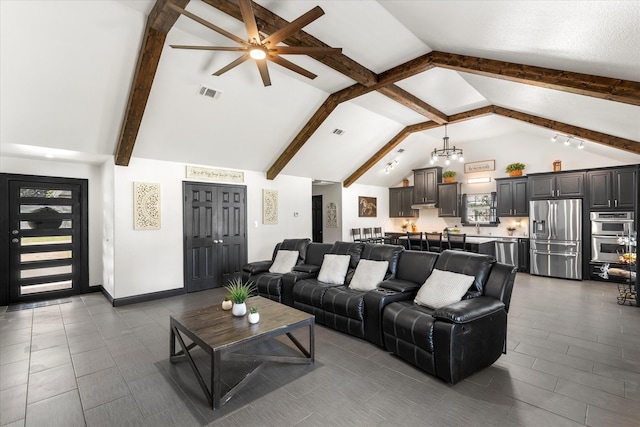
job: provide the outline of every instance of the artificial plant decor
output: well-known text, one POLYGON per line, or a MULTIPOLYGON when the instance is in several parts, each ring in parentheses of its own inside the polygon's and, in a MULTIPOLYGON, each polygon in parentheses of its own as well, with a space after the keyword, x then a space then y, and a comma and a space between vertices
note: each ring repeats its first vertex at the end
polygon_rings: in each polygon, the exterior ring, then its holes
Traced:
POLYGON ((507 165, 504 172, 509 173, 510 176, 520 176, 522 175, 522 171, 525 169, 525 165, 522 163, 515 162, 517 163, 512 163, 507 165))
POLYGON ((235 316, 244 316, 246 313, 246 305, 245 301, 256 289, 253 282, 244 282, 241 277, 235 277, 229 280, 229 284, 224 287, 226 289, 231 300, 234 304, 232 310, 232 314, 235 316))
POLYGON ((240 304, 244 303, 247 298, 256 290, 255 285, 251 282, 244 282, 241 277, 235 277, 230 279, 228 284, 224 287, 228 291, 228 295, 231 301, 235 304, 240 304))
POLYGON ((445 183, 450 182, 454 182, 457 174, 455 171, 447 170, 442 173, 443 179, 445 183))

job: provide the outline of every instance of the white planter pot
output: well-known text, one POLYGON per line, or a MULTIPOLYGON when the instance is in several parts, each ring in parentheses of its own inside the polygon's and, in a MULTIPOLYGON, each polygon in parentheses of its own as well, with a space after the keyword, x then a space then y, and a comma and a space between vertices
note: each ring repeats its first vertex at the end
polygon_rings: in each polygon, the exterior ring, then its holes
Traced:
POLYGON ((227 300, 222 302, 222 309, 225 310, 230 310, 233 306, 233 302, 229 300, 227 300))
POLYGON ((259 322, 259 313, 249 313, 248 318, 249 323, 254 324, 259 322))
POLYGON ((234 303, 233 306, 232 310, 232 314, 239 317, 244 316, 246 313, 246 303, 239 303, 241 304, 234 303))

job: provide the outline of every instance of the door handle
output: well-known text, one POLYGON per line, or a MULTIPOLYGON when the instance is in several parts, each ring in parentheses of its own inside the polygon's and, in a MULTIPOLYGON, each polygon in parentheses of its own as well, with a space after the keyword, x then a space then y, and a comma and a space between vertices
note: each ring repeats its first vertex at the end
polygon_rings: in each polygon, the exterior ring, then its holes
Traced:
POLYGON ((16 235, 19 234, 19 230, 15 229, 13 231, 12 229, 12 234, 16 235))
POLYGON ((17 238, 13 238, 12 241, 12 243, 19 243, 19 239, 17 238))

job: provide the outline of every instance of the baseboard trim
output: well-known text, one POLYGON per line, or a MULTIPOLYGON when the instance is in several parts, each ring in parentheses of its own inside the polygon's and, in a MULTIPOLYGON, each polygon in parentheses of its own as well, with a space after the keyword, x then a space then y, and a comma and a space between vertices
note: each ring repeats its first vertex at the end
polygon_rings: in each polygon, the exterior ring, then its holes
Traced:
POLYGON ((140 303, 175 296, 182 295, 186 292, 185 288, 178 288, 169 290, 150 293, 132 296, 120 298, 112 298, 105 290, 103 293, 112 305, 113 307, 117 307, 132 304, 140 303))
POLYGON ((99 287, 99 290, 111 305, 113 306, 114 299, 113 298, 109 293, 108 290, 107 292, 101 284, 99 287))

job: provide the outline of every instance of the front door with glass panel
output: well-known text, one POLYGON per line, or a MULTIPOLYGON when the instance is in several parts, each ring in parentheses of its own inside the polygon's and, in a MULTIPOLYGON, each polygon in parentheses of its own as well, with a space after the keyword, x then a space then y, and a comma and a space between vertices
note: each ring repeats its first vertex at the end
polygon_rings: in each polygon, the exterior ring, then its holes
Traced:
POLYGON ((9 180, 9 226, 10 232, 9 255, 9 301, 14 302, 69 296, 80 292, 86 266, 86 250, 83 243, 87 227, 83 225, 83 187, 82 180, 44 179, 36 179, 32 181, 28 179, 22 180, 9 180))

